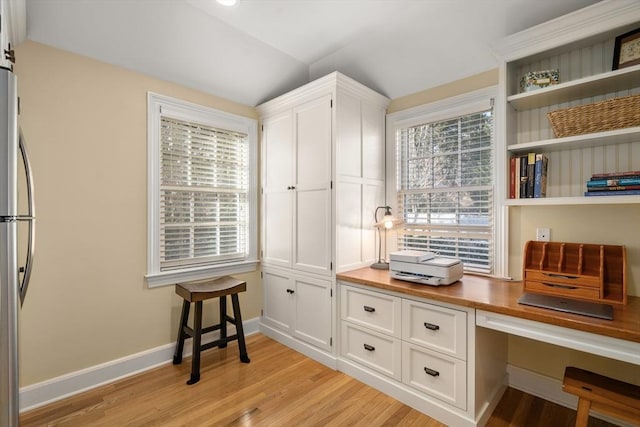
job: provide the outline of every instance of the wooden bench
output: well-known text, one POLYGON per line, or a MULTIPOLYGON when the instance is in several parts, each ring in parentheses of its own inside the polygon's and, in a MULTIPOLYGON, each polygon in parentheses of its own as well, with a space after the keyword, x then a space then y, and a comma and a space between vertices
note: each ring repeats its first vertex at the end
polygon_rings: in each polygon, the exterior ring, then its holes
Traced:
POLYGON ((586 427, 591 409, 618 419, 631 422, 635 424, 640 424, 640 386, 638 386, 617 380, 575 367, 566 367, 563 382, 563 391, 576 395, 579 399, 575 427, 586 427))

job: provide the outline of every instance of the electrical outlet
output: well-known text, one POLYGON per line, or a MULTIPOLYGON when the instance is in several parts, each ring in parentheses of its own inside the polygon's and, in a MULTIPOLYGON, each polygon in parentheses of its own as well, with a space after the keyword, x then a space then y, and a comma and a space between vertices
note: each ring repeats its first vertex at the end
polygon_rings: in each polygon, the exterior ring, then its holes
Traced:
POLYGON ((536 240, 539 241, 550 241, 550 228, 537 228, 536 231, 536 240))

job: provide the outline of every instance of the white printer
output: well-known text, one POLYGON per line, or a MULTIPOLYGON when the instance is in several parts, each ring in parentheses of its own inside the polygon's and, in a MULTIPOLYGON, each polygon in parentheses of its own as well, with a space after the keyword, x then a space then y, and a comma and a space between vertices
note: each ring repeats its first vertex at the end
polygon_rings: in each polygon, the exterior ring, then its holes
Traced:
POLYGON ((447 285, 451 284, 461 279, 463 275, 463 265, 461 261, 455 258, 439 257, 434 253, 430 252, 411 250, 402 250, 404 251, 391 252, 389 268, 391 277, 396 279, 434 286, 447 285))

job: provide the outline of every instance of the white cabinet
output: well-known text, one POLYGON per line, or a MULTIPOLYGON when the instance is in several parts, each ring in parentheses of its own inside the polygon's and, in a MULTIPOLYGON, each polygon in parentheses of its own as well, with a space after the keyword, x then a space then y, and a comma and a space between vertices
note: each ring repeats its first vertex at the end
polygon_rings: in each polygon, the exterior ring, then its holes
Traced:
POLYGON ((339 282, 340 344, 339 369, 449 425, 464 426, 484 425, 505 389, 506 337, 489 330, 475 328, 475 309, 428 300, 357 284, 339 282))
POLYGON ((375 370, 416 389, 466 411, 467 397, 467 352, 467 312, 433 304, 403 298, 357 287, 342 285, 340 289, 341 335, 341 355, 362 365, 375 370))
POLYGON ((275 268, 266 268, 262 271, 264 291, 264 306, 262 320, 264 324, 278 329, 298 339, 324 350, 330 351, 332 342, 332 290, 331 281, 292 274, 288 271, 275 268))
POLYGON ((583 105, 618 97, 640 94, 640 64, 612 71, 614 41, 617 36, 640 26, 640 5, 637 1, 622 0, 615 2, 602 2, 505 38, 493 47, 502 60, 499 79, 502 102, 498 107, 499 114, 496 119, 498 140, 504 149, 505 156, 499 161, 498 171, 503 177, 506 205, 559 204, 640 203, 639 196, 585 197, 586 183, 594 173, 640 170, 640 127, 622 129, 556 138, 546 114, 551 111, 583 105), (548 158, 547 197, 539 199, 509 199, 509 158, 531 152, 546 154, 548 158), (549 69, 559 69, 560 84, 522 93, 519 84, 525 73, 549 69))
POLYGON ((324 95, 263 121, 263 228, 263 263, 270 264, 328 276, 331 271, 331 232, 331 96, 324 95))
POLYGON ((261 330, 275 338, 293 338, 333 354, 332 344, 335 334, 335 311, 332 294, 335 289, 335 273, 367 265, 375 260, 374 210, 384 203, 384 126, 386 107, 389 100, 345 76, 336 72, 308 84, 257 107, 262 125, 262 180, 261 184, 262 214, 261 258, 263 267, 264 304, 261 330))

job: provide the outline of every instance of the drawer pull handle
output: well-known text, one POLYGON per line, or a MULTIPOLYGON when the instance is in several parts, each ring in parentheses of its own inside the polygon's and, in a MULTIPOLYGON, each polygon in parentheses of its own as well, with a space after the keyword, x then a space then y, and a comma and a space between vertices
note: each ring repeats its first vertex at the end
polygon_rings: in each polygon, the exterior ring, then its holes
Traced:
POLYGON ((439 372, 435 370, 425 367, 424 368, 425 373, 431 376, 435 377, 439 376, 439 372))
POLYGON ((294 294, 295 292, 294 290, 290 289, 286 289, 286 292, 290 294, 294 294))
POLYGON ((566 285, 562 285, 551 283, 547 283, 543 282, 544 285, 555 288, 570 290, 574 290, 578 288, 575 286, 566 285))
POLYGON ((364 349, 368 351, 372 351, 371 352, 375 350, 375 347, 367 344, 365 342, 364 346, 364 349))
POLYGON ((425 329, 426 328, 430 330, 435 331, 436 331, 440 329, 441 328, 437 325, 426 322, 424 322, 425 329))
POLYGON ((375 308, 374 307, 366 306, 366 305, 362 308, 364 308, 364 311, 371 313, 375 312, 375 308))
POLYGON ((544 274, 550 277, 557 278, 572 279, 576 279, 579 277, 575 276, 565 275, 560 274, 546 273, 544 274))

